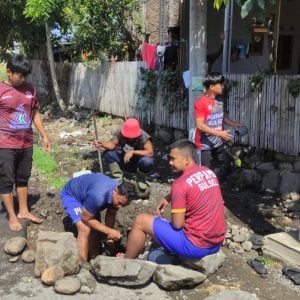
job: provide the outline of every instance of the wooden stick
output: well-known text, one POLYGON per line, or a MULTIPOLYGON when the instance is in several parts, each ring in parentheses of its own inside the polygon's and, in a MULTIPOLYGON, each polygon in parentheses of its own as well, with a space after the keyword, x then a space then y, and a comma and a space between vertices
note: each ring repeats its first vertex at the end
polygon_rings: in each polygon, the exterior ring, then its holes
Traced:
MULTIPOLYGON (((91 99, 91 106, 93 122, 95 137, 95 138, 98 142, 99 138, 98 137, 97 123, 96 121, 94 105, 95 105, 94 100, 94 96, 93 98, 91 87, 90 81, 88 78, 88 86, 91 99)), ((102 160, 101 156, 101 152, 99 148, 97 150, 98 154, 98 158, 100 170, 101 173, 103 173, 102 160)))

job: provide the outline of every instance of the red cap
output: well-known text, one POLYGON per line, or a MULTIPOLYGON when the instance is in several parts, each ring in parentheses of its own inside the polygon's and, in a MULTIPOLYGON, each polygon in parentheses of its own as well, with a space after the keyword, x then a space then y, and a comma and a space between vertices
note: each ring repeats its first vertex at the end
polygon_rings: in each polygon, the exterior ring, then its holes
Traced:
POLYGON ((140 127, 139 122, 137 119, 133 118, 128 118, 124 123, 121 129, 121 134, 126 138, 136 138, 142 135, 142 131, 140 127))

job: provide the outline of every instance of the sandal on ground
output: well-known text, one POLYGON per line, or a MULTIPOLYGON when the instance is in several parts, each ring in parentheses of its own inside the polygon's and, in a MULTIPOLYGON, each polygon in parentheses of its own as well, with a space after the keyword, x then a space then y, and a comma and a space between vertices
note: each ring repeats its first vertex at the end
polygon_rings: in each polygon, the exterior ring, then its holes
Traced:
POLYGON ((250 266, 259 274, 263 277, 267 274, 268 274, 268 271, 266 267, 263 262, 256 258, 251 260, 250 260, 247 262, 249 266, 250 266))
POLYGON ((282 274, 286 275, 287 277, 293 281, 296 285, 300 285, 300 269, 296 268, 294 268, 286 266, 282 270, 282 274))

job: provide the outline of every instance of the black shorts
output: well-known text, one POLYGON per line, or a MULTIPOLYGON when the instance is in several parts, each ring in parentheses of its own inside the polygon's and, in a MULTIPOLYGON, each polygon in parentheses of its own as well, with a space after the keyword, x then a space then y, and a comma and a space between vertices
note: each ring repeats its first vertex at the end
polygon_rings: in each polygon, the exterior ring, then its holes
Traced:
POLYGON ((32 160, 33 148, 19 149, 5 149, 1 148, 0 151, 0 194, 7 194, 13 191, 14 183, 16 187, 27 187, 28 183, 31 174, 32 164, 32 160))

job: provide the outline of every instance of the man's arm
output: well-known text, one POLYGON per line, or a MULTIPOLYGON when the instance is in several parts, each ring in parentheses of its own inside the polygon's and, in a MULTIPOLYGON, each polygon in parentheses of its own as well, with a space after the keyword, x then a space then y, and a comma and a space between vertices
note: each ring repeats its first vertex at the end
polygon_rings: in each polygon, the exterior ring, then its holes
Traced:
POLYGON ((116 215, 117 210, 111 207, 108 207, 106 211, 105 220, 106 227, 107 226, 111 228, 114 228, 116 215))
POLYGON ((242 124, 236 121, 229 118, 228 114, 225 113, 224 115, 223 122, 224 123, 227 125, 235 128, 243 126, 242 125, 242 124))
POLYGON ((171 222, 174 228, 179 229, 183 228, 185 224, 185 212, 172 212, 171 217, 171 222))
POLYGON ((94 141, 93 144, 98 148, 103 148, 107 150, 115 150, 119 142, 116 136, 114 136, 111 140, 105 141, 94 141))
POLYGON ((198 117, 200 118, 196 118, 196 125, 198 129, 202 132, 212 135, 220 137, 225 140, 227 141, 232 139, 233 138, 231 134, 230 136, 229 130, 214 130, 207 125, 203 117, 198 117))
POLYGON ((51 146, 50 141, 48 137, 44 128, 43 122, 40 113, 36 110, 34 110, 33 113, 33 122, 35 126, 42 138, 44 150, 47 152, 50 150, 51 146))
POLYGON ((101 222, 94 218, 95 216, 87 210, 84 207, 82 210, 81 220, 84 224, 93 229, 103 233, 106 234, 109 239, 118 240, 119 240, 121 236, 119 231, 109 227, 101 223, 101 222))
POLYGON ((153 150, 153 146, 151 140, 147 140, 147 141, 143 146, 144 149, 140 150, 131 150, 127 151, 125 155, 124 156, 124 162, 127 163, 129 162, 132 157, 136 155, 139 156, 144 156, 153 157, 154 152, 153 150))

